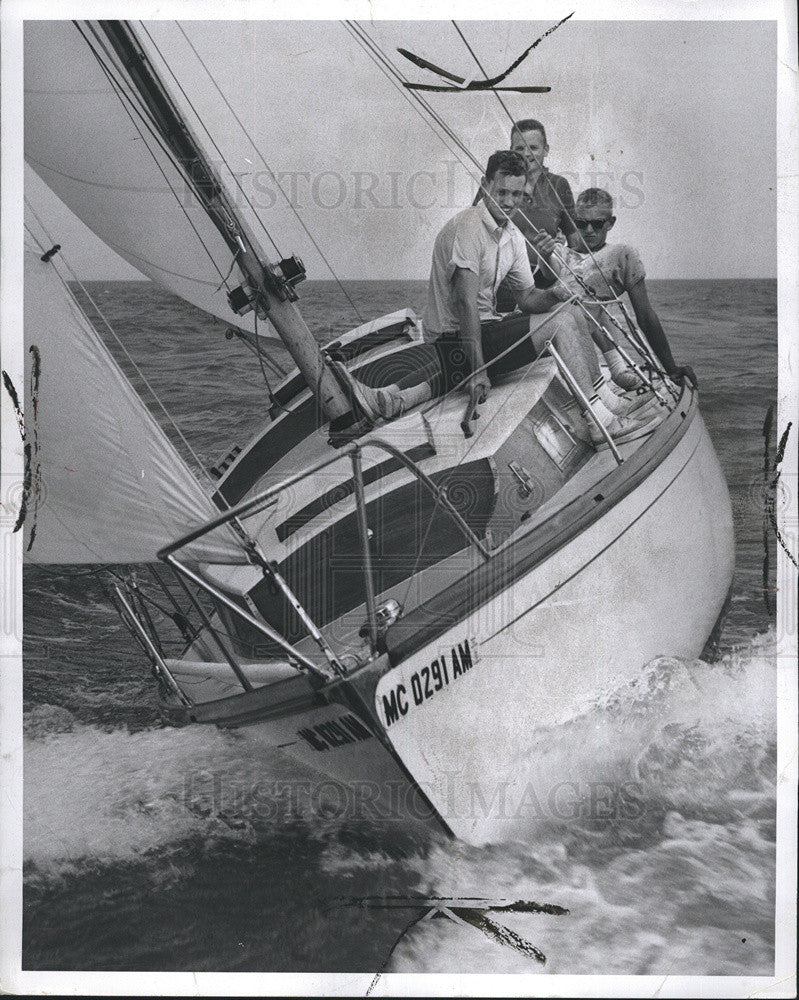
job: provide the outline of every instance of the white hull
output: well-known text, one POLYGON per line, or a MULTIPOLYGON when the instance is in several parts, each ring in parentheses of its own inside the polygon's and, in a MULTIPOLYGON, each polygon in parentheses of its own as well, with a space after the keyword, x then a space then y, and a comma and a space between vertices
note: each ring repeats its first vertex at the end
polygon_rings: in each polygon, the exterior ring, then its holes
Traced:
MULTIPOLYGON (((734 559, 731 512, 726 484, 699 412, 694 408, 686 431, 664 458, 623 498, 519 579, 392 668, 384 656, 370 666, 371 682, 352 684, 373 718, 371 736, 357 730, 357 719, 346 705, 354 691, 346 685, 328 694, 331 704, 271 710, 268 719, 256 711, 226 723, 243 726, 253 741, 270 744, 334 780, 326 789, 332 807, 342 814, 388 820, 430 815, 425 796, 450 831, 468 842, 481 843, 523 836, 530 815, 528 779, 536 757, 536 729, 563 722, 636 674, 649 660, 660 655, 697 657, 721 610, 731 581, 734 559), (467 645, 473 665, 459 671, 452 657, 467 645)), ((314 793, 303 768, 298 787, 321 802, 323 778, 314 793)), ((537 799, 550 790, 536 788, 537 799)))
MULTIPOLYGON (((689 388, 638 426, 636 439, 596 449, 567 385, 574 383, 557 351, 496 378, 488 398, 464 412, 464 398, 454 392, 381 425, 363 417, 292 304, 305 269, 295 256, 270 265, 250 223, 185 113, 187 94, 172 93, 130 24, 107 21, 31 26, 25 150, 36 170, 92 228, 136 266, 206 311, 256 330, 254 314, 273 325, 297 365, 271 395, 271 423, 242 450, 235 446, 213 471, 216 493, 209 499, 145 409, 127 398, 124 436, 107 414, 68 401, 50 412, 58 434, 43 433, 41 459, 49 469, 55 455, 64 516, 52 530, 54 557, 64 558, 64 538, 88 536, 69 557, 89 561, 139 561, 155 548, 190 603, 186 614, 163 613, 179 631, 183 657, 171 661, 161 640, 135 578, 113 584, 114 604, 151 661, 173 719, 233 727, 298 759, 298 781, 308 784, 306 765, 332 779, 326 790, 334 808, 384 819, 429 815, 466 840, 479 842, 517 835, 520 827, 504 810, 472 809, 473 798, 491 804, 500 788, 517 795, 536 752, 536 727, 556 725, 630 677, 657 654, 698 655, 724 603, 734 564, 728 491, 689 388), (101 533, 87 501, 110 491, 115 504, 101 533), (80 450, 94 446, 96 476, 87 478, 80 450), (69 465, 52 442, 82 443, 69 465), (138 539, 139 546, 119 550, 120 526, 138 539), (59 51, 61 61, 35 59, 37 49, 59 51), (70 87, 92 98, 78 107, 70 87), (172 540, 176 518, 185 536, 172 540)), ((385 386, 437 363, 435 347, 420 342, 413 315, 403 310, 352 331, 326 349, 368 385, 385 386)), ((76 376, 63 381, 95 387, 100 370, 116 401, 132 393, 85 317, 74 328, 93 349, 74 351, 76 376)), ((45 372, 64 346, 53 333, 78 306, 70 296, 53 311, 30 309, 45 372)), ((42 233, 29 248, 30 264, 50 274, 52 254, 42 233)), ((661 403, 676 394, 659 378, 661 403)), ((322 806, 321 783, 309 800, 322 806)))
POLYGON ((690 428, 662 464, 626 498, 522 580, 436 642, 384 676, 376 689, 383 718, 382 695, 403 682, 410 693, 413 676, 469 637, 480 658, 472 668, 417 707, 411 694, 409 711, 387 728, 392 744, 456 836, 475 844, 518 836, 529 817, 527 774, 535 752, 534 729, 563 722, 637 673, 646 662, 660 655, 696 657, 701 651, 723 605, 731 581, 734 562, 731 512, 726 485, 701 417, 697 412, 690 428))

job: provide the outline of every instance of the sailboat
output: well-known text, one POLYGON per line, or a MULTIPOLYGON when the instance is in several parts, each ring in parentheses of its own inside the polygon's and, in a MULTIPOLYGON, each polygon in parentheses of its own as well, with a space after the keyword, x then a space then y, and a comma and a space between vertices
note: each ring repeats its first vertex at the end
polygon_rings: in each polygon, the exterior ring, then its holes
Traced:
POLYGON ((369 385, 389 385, 430 357, 419 320, 409 308, 378 318, 320 346, 298 310, 304 267, 296 256, 270 260, 234 189, 235 177, 214 165, 210 143, 190 114, 190 95, 159 66, 145 27, 109 21, 26 23, 26 156, 29 166, 74 213, 123 258, 171 292, 226 322, 259 353, 280 342, 294 363, 269 394, 269 424, 210 471, 182 458, 126 378, 74 296, 65 254, 32 205, 26 218, 25 331, 38 394, 29 500, 25 558, 38 563, 157 564, 152 583, 175 610, 168 622, 147 603, 143 571, 113 585, 119 613, 152 666, 167 722, 234 728, 258 749, 273 746, 381 819, 420 820, 476 844, 522 835, 542 734, 636 674, 654 656, 697 657, 719 616, 731 582, 734 555, 729 494, 691 385, 671 385, 642 339, 631 331, 628 349, 664 407, 658 425, 623 444, 596 448, 574 423, 573 382, 556 351, 499 380, 479 409, 455 392, 378 426, 360 414, 329 362, 335 360, 369 385), (177 656, 169 652, 163 628, 179 627, 184 640, 177 656))

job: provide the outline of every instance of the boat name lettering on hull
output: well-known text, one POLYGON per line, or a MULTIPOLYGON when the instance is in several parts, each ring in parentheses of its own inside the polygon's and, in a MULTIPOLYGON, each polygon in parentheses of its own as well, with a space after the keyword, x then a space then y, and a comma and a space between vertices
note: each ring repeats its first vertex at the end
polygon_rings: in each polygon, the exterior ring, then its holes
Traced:
POLYGON ((472 668, 473 658, 469 640, 465 640, 452 647, 449 654, 442 653, 431 664, 411 673, 408 685, 399 682, 391 688, 389 692, 381 695, 382 703, 382 712, 387 728, 406 715, 412 706, 419 706, 472 668))
POLYGON ((366 740, 372 737, 373 733, 353 714, 348 714, 337 719, 297 730, 298 735, 304 739, 314 750, 325 751, 366 740))

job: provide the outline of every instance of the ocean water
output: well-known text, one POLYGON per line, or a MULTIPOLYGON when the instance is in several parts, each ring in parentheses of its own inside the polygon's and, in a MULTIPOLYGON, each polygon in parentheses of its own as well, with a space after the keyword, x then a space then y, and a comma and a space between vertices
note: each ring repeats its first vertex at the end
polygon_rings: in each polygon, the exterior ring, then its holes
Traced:
MULTIPOLYGON (((159 720, 150 672, 117 619, 99 579, 80 567, 27 568, 25 575, 24 718, 24 892, 23 969, 150 970, 628 973, 633 974, 767 974, 773 970, 776 743, 773 542, 763 535, 763 422, 776 396, 776 283, 770 281, 651 282, 651 295, 679 361, 692 364, 699 376, 702 410, 731 489, 737 545, 735 582, 720 635, 705 661, 654 660, 633 683, 599 696, 591 711, 552 731, 545 765, 554 782, 572 791, 568 816, 540 815, 525 842, 475 848, 414 826, 387 826, 341 814, 325 802, 265 804, 259 783, 287 781, 291 771, 278 750, 253 761, 241 737, 209 727, 169 728, 159 720), (425 912, 341 906, 342 898, 375 896, 478 897, 555 904, 569 913, 495 912, 487 914, 546 955, 546 964, 473 926, 442 917, 404 927, 425 912)), ((97 283, 88 289, 205 464, 212 464, 266 422, 263 377, 253 356, 216 322, 147 283, 97 283)), ((301 288, 304 315, 319 338, 344 332, 360 321, 335 285, 311 281, 301 288)), ((406 306, 422 311, 424 282, 349 282, 346 287, 363 320, 406 306)))

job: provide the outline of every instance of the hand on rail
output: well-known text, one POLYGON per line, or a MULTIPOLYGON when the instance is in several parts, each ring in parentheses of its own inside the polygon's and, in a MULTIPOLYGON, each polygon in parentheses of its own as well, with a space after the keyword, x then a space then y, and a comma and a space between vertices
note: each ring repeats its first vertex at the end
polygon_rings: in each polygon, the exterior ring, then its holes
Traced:
POLYGON ((484 370, 470 377, 469 386, 470 403, 475 402, 479 405, 485 403, 491 386, 490 379, 484 370))
POLYGON ((698 380, 694 371, 691 366, 676 366, 666 371, 667 376, 676 383, 681 384, 686 378, 695 390, 698 388, 698 380))
POLYGON ((473 436, 472 424, 479 418, 478 406, 486 402, 490 383, 485 373, 480 373, 473 378, 469 388, 469 401, 464 418, 460 425, 466 438, 473 436))

